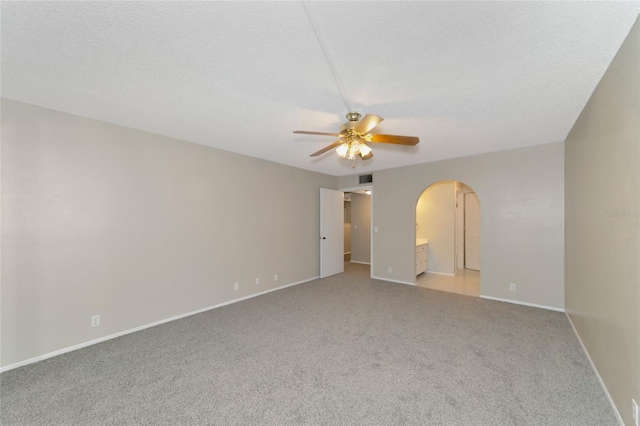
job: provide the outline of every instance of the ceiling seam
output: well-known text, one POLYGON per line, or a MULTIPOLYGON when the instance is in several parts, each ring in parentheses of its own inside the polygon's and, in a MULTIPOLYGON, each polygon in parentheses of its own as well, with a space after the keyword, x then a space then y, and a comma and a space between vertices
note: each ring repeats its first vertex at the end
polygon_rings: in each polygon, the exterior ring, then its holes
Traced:
POLYGON ((308 9, 304 1, 301 1, 303 7, 322 51, 329 67, 333 75, 334 80, 346 107, 348 112, 352 111, 346 92, 338 73, 335 65, 331 59, 330 59, 320 33, 319 27, 315 21, 315 18, 310 14, 308 9))

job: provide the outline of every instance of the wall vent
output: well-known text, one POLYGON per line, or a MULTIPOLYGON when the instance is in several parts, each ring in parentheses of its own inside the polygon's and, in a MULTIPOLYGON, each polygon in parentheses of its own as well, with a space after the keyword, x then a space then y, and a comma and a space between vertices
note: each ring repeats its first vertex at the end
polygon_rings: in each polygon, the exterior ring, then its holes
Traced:
POLYGON ((367 175, 360 175, 359 178, 359 182, 360 184, 371 183, 373 182, 372 175, 373 174, 369 174, 367 175))

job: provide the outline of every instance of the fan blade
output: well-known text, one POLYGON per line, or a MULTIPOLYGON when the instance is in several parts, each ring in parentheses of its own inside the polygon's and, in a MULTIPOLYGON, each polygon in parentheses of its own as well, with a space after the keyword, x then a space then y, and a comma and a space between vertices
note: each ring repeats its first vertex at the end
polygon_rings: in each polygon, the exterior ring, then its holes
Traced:
POLYGON ((390 135, 380 134, 372 134, 367 136, 366 140, 371 142, 382 143, 394 144, 409 145, 415 145, 419 143, 419 137, 407 136, 390 135))
POLYGON ((338 146, 343 143, 341 140, 339 140, 335 142, 316 152, 310 155, 310 157, 314 157, 322 154, 338 146))
POLYGON ((362 160, 367 160, 373 157, 373 152, 371 151, 366 155, 362 155, 362 153, 360 153, 360 155, 362 160))
POLYGON ((367 114, 357 123, 355 124, 354 129, 355 130, 362 133, 367 133, 379 124, 379 123, 383 121, 383 118, 377 115, 367 114))
POLYGON ((293 133, 300 134, 319 135, 331 136, 336 137, 340 137, 341 135, 337 133, 316 132, 312 131, 303 131, 297 130, 299 131, 293 131, 293 133))

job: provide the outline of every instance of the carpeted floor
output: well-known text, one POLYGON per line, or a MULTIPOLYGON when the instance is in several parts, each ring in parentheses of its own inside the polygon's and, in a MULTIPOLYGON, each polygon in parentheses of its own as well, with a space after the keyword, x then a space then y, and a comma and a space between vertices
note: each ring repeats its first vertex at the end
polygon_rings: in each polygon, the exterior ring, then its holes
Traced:
POLYGON ((368 279, 368 266, 349 264, 347 273, 293 287, 138 332, 1 374, 1 424, 37 425, 160 424, 361 425, 616 425, 615 417, 564 314, 549 311, 368 279))

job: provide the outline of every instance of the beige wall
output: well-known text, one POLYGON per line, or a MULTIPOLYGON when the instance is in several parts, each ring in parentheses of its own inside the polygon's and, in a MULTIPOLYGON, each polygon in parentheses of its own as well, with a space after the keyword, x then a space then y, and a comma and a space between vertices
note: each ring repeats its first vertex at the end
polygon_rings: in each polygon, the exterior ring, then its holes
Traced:
POLYGON ((351 202, 344 200, 344 227, 343 231, 344 237, 344 254, 351 253, 351 202))
POLYGON ((319 187, 338 188, 336 178, 84 118, 6 100, 2 100, 2 295, 1 305, 2 367, 84 342, 266 290, 319 276, 319 187), (100 313, 102 325, 90 328, 90 316, 100 313), (234 282, 240 282, 239 292, 232 289, 234 282), (254 285, 256 277, 261 278, 261 286, 254 285))
POLYGON ((371 195, 353 193, 351 196, 351 261, 362 263, 370 263, 371 239, 371 228, 370 224, 371 210, 371 195))
POLYGON ((567 138, 565 147, 566 215, 565 223, 566 289, 566 310, 626 425, 632 425, 631 398, 640 403, 640 121, 640 23, 636 22, 630 34, 591 97, 567 138))
POLYGON ((454 181, 435 183, 420 195, 416 209, 417 239, 428 239, 428 271, 437 273, 454 275, 455 271, 455 196, 454 181))
MULTIPOLYGON (((415 227, 416 203, 421 193, 433 183, 445 180, 462 181, 475 190, 481 204, 481 271, 481 295, 546 306, 558 309, 564 309, 564 144, 560 142, 532 147, 390 169, 373 173, 374 198, 373 203, 373 226, 379 229, 374 234, 372 272, 374 277, 407 283, 415 283, 415 227), (509 283, 517 284, 517 292, 509 292, 509 283)), ((340 187, 358 187, 357 174, 340 178, 340 187)))
POLYGON ((350 223, 345 223, 344 226, 344 253, 346 254, 351 253, 351 227, 350 223))

